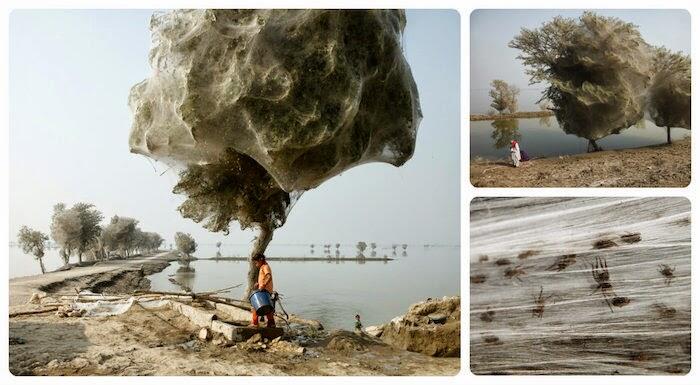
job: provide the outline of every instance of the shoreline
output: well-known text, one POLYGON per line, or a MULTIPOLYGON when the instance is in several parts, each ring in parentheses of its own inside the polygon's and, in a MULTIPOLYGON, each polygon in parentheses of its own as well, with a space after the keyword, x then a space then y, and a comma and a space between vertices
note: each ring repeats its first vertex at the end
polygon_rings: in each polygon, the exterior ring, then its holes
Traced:
POLYGON ((674 142, 628 149, 608 150, 581 154, 538 158, 522 163, 520 168, 514 168, 505 158, 500 160, 490 160, 470 159, 470 183, 475 187, 686 187, 691 181, 691 139, 688 137, 674 142))
POLYGON ((554 111, 524 111, 522 112, 510 113, 489 115, 487 114, 470 114, 469 120, 472 121, 499 120, 518 119, 538 118, 554 116, 554 111))
MULTIPOLYGON (((212 302, 205 293, 187 294, 146 292, 150 287, 149 275, 162 271, 179 258, 174 251, 136 258, 99 262, 88 266, 72 267, 44 274, 10 279, 9 369, 15 375, 350 375, 454 375, 460 371, 459 344, 459 317, 449 320, 443 332, 435 336, 434 325, 415 327, 415 320, 427 318, 423 315, 404 325, 400 316, 383 325, 387 338, 344 330, 326 331, 319 322, 290 314, 287 325, 280 317, 278 324, 286 328, 281 339, 270 335, 275 329, 263 328, 257 331, 248 327, 250 312, 241 304, 212 302), (117 306, 127 300, 134 301, 124 312, 101 317, 76 314, 71 304, 102 303, 98 308, 117 306), (77 290, 89 290, 100 294, 76 296, 77 290), (430 351, 418 350, 431 340, 430 351), (414 328, 421 338, 413 338, 415 332, 406 328, 414 328), (242 340, 230 336, 245 334, 242 340)), ((412 305, 405 316, 410 316, 415 308, 430 312, 436 311, 437 301, 412 305)))
MULTIPOLYGON (((282 257, 266 257, 266 260, 272 261, 291 262, 320 261, 340 261, 344 262, 351 261, 357 262, 374 261, 393 261, 395 258, 371 257, 367 257, 360 259, 352 257, 282 257)), ((205 258, 198 258, 195 260, 229 261, 248 261, 247 257, 209 257, 205 258)))
POLYGON ((73 292, 76 288, 85 289, 95 289, 100 292, 111 287, 118 290, 141 289, 147 283, 140 280, 150 275, 162 271, 173 261, 177 259, 176 253, 169 251, 149 255, 132 258, 116 259, 97 262, 81 266, 73 265, 62 267, 48 273, 11 278, 9 280, 10 307, 25 305, 34 292, 44 292, 51 293, 60 290, 73 292))

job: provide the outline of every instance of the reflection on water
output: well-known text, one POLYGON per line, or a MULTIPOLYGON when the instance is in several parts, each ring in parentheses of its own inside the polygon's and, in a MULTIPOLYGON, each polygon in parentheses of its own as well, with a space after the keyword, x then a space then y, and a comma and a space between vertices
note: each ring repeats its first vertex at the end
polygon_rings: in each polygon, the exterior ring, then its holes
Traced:
MULTIPOLYGON (((567 135, 560 127, 556 119, 552 117, 542 118, 493 120, 495 121, 470 121, 470 156, 491 159, 500 159, 507 158, 510 140, 518 140, 523 150, 533 157, 546 157, 584 153, 588 152, 589 140, 572 135, 567 135)), ((632 127, 622 130, 620 134, 610 135, 595 142, 604 150, 640 147, 666 143, 666 128, 656 126, 652 121, 642 120, 632 127)), ((678 140, 690 136, 690 130, 675 127, 672 131, 672 140, 678 140)))
POLYGON ((518 121, 515 119, 505 119, 501 120, 496 120, 491 122, 492 129, 491 138, 493 139, 494 147, 498 149, 509 147, 511 140, 521 141, 521 135, 518 129, 518 121))
MULTIPOLYGON (((326 260, 310 262, 269 261, 273 274, 276 290, 282 293, 284 306, 288 312, 319 320, 330 329, 341 328, 352 330, 355 314, 361 314, 365 326, 383 323, 405 312, 411 304, 425 299, 459 294, 459 247, 421 247, 400 259, 377 261, 356 260, 346 261, 330 257, 326 260)), ((182 276, 183 282, 195 292, 211 291, 243 283, 248 267, 247 261, 199 260, 188 264, 195 273, 182 276)), ((150 276, 153 290, 172 291, 181 289, 168 280, 177 276, 180 265, 174 263, 160 273, 150 276)), ((287 250, 286 255, 296 255, 309 252, 309 246, 277 246, 275 256, 282 256, 281 250, 287 250)), ((376 254, 386 256, 393 248, 376 245, 376 254)), ((232 290, 228 295, 234 298, 242 296, 242 287, 232 290)), ((200 258, 206 257, 206 247, 202 247, 198 252, 200 258)), ((217 251, 212 247, 209 256, 217 251)))
MULTIPOLYGON (((540 126, 546 127, 549 128, 553 125, 552 124, 551 120, 553 119, 552 116, 544 116, 539 118, 539 122, 540 126)), ((643 120, 639 122, 644 122, 644 120, 643 120)))

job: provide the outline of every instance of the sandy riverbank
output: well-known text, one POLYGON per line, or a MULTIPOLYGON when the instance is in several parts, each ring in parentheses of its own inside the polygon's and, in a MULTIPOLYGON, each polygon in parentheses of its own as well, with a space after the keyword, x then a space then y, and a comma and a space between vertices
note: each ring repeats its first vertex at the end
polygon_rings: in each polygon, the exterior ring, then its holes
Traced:
POLYGON ((500 161, 491 161, 472 159, 470 163, 470 181, 474 187, 685 187, 690 183, 691 173, 691 140, 688 138, 674 142, 670 145, 664 144, 631 149, 602 151, 584 154, 536 159, 523 163, 521 168, 514 168, 505 159, 500 161))
MULTIPOLYGON (((455 375, 460 369, 459 357, 444 358, 411 352, 389 345, 380 339, 368 335, 360 336, 348 331, 324 331, 304 323, 300 318, 286 333, 282 342, 267 341, 231 343, 221 343, 221 335, 204 340, 197 338, 202 328, 171 307, 147 308, 135 305, 125 313, 108 317, 60 317, 53 311, 41 314, 12 316, 9 323, 10 346, 9 351, 10 371, 17 375, 455 375)), ((128 293, 149 288, 148 275, 162 270, 176 257, 168 252, 159 255, 129 260, 103 262, 91 266, 10 280, 10 313, 38 309, 40 305, 27 303, 33 292, 44 292, 55 298, 81 290, 105 293, 128 293)), ((457 317, 449 325, 459 325, 457 312, 457 317)), ((220 320, 226 321, 220 313, 220 320)))

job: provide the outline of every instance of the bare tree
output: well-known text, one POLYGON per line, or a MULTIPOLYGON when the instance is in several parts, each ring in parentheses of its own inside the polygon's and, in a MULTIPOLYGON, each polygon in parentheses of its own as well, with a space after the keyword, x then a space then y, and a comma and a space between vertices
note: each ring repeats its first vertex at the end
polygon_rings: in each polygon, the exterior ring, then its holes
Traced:
POLYGON ((20 230, 17 237, 18 242, 24 253, 33 255, 35 259, 39 261, 42 274, 45 274, 45 267, 43 261, 45 246, 45 242, 49 239, 47 235, 39 231, 34 230, 24 225, 20 230))

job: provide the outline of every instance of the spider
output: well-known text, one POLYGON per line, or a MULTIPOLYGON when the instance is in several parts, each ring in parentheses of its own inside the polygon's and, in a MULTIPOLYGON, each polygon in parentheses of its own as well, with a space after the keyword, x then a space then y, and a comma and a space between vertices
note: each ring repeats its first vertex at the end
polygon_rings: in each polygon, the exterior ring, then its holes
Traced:
POLYGON ((547 271, 560 271, 564 270, 571 265, 576 263, 576 254, 571 254, 567 255, 563 255, 557 258, 557 259, 553 264, 546 268, 547 271))
POLYGON ((480 274, 478 275, 470 276, 470 282, 476 284, 484 283, 487 279, 488 278, 484 275, 480 274))
POLYGON ((675 278, 674 274, 673 274, 675 270, 675 267, 671 268, 669 265, 665 264, 661 264, 659 265, 659 269, 658 271, 665 277, 664 281, 667 286, 669 286, 673 278, 675 278))
POLYGON ((675 308, 667 306, 664 304, 658 303, 656 303, 651 306, 658 312, 660 318, 666 318, 666 319, 675 317, 677 311, 675 308))
POLYGON ((496 259, 495 264, 499 266, 510 265, 511 263, 511 261, 505 258, 501 258, 497 260, 496 259))
POLYGON ((633 243, 637 243, 641 241, 641 237, 640 233, 636 232, 638 233, 629 233, 621 236, 621 240, 626 243, 631 244, 633 243))
POLYGON ((631 302, 631 299, 627 297, 617 297, 617 296, 613 298, 611 302, 612 302, 613 306, 620 307, 621 307, 625 306, 631 302))
POLYGON ((546 301, 553 297, 555 295, 553 293, 546 297, 543 297, 543 288, 541 285, 539 296, 537 297, 533 296, 535 306, 532 310, 532 317, 542 318, 545 309, 545 305, 546 301))
POLYGON ((527 275, 527 273, 525 270, 522 266, 523 265, 517 265, 517 266, 510 268, 510 267, 505 269, 504 274, 505 277, 510 279, 515 278, 519 280, 521 282, 523 282, 521 278, 519 277, 522 275, 527 275))
POLYGON ((487 310, 485 312, 481 313, 480 317, 481 321, 486 322, 492 322, 494 318, 495 312, 489 308, 487 308, 487 310))
POLYGON ((608 281, 610 280, 610 276, 608 271, 607 262, 604 258, 596 257, 596 261, 595 265, 591 264, 593 278, 597 282, 597 286, 591 295, 596 293, 599 289, 603 296, 605 301, 608 305, 611 311, 614 312, 610 301, 607 296, 614 296, 614 293, 612 289, 612 284, 608 281))

